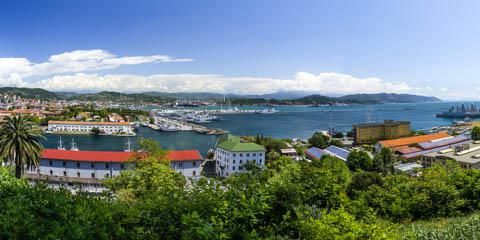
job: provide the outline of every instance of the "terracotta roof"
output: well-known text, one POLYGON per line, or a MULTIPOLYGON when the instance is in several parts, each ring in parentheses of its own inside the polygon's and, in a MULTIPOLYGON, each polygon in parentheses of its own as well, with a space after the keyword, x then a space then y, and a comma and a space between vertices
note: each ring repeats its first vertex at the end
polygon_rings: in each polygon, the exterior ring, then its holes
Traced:
MULTIPOLYGON (((69 161, 101 162, 127 162, 134 153, 132 152, 101 151, 77 151, 65 150, 49 149, 45 149, 42 154, 42 159, 62 160, 69 161)), ((202 158, 198 150, 180 150, 178 151, 170 151, 166 154, 168 159, 174 161, 182 161, 201 160, 202 158)))
POLYGON ((50 121, 47 123, 52 124, 62 124, 81 125, 130 125, 130 123, 128 122, 92 122, 74 121, 50 121))
POLYGON ((425 135, 403 138, 391 140, 380 141, 379 143, 382 147, 391 148, 408 145, 424 142, 441 139, 444 138, 449 137, 451 136, 447 133, 446 132, 442 132, 438 133, 425 135))
POLYGON ((201 160, 202 158, 198 150, 180 150, 176 151, 169 151, 167 154, 167 158, 173 161, 177 161, 196 160, 201 160))

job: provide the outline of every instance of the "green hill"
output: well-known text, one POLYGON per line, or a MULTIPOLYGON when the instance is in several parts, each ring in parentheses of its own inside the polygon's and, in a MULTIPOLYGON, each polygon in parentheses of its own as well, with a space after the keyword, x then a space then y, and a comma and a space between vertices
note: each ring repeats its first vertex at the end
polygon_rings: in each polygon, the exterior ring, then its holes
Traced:
POLYGON ((54 93, 40 88, 27 88, 7 87, 3 87, 1 88, 0 89, 0 94, 4 94, 20 96, 20 97, 28 99, 55 99, 59 97, 54 93))

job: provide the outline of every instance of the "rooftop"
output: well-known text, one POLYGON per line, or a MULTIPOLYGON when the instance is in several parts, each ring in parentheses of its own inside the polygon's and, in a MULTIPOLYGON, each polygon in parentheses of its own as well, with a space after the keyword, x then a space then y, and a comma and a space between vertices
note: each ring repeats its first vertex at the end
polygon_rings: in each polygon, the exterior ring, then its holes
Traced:
MULTIPOLYGON (((49 149, 45 149, 42 154, 42 159, 44 159, 74 161, 99 162, 126 162, 130 160, 134 153, 132 152, 105 151, 77 151, 65 150, 49 149)), ((181 150, 177 151, 169 151, 166 158, 172 161, 177 161, 200 160, 203 158, 197 150, 181 150)))
POLYGON ((266 151, 266 149, 262 146, 255 143, 247 142, 242 142, 240 138, 234 135, 230 134, 224 134, 218 139, 217 143, 217 147, 227 151, 234 152, 255 152, 266 151))
POLYGON ((411 137, 397 139, 381 141, 379 143, 382 147, 391 148, 402 146, 415 144, 425 142, 441 139, 450 137, 449 133, 443 132, 439 132, 441 133, 436 133, 432 134, 415 136, 411 137))
POLYGON ((369 123, 357 124, 353 125, 354 129, 356 127, 366 127, 379 126, 388 125, 386 126, 391 126, 403 124, 410 124, 410 122, 408 121, 400 121, 390 120, 386 120, 383 122, 369 123))
POLYGON ((79 125, 130 125, 130 123, 128 122, 93 122, 75 121, 49 121, 48 124, 60 124, 79 125))
POLYGON ((321 149, 316 147, 312 147, 306 150, 305 151, 305 152, 310 158, 315 159, 321 159, 324 154, 336 157, 346 161, 350 153, 350 152, 344 149, 331 145, 325 149, 321 149))
POLYGON ((452 151, 444 151, 443 153, 439 152, 439 151, 426 154, 423 155, 425 156, 437 158, 452 159, 462 163, 473 164, 480 163, 480 144, 470 144, 470 147, 471 151, 466 151, 466 153, 462 154, 456 153, 452 148, 452 151))
POLYGON ((396 169, 403 172, 410 171, 416 168, 423 168, 423 166, 419 164, 415 163, 406 163, 404 164, 400 164, 394 167, 396 169))

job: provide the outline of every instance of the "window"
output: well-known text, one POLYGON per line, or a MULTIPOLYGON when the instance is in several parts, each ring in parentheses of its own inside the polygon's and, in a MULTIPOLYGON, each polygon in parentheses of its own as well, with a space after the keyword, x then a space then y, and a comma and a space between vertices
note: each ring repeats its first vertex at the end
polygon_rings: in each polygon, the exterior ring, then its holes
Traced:
POLYGON ((51 167, 53 164, 53 163, 50 159, 49 164, 51 167))
POLYGON ((183 163, 181 162, 179 162, 178 165, 179 167, 183 167, 183 163))
POLYGON ((63 176, 67 176, 67 172, 65 171, 63 171, 63 176))
POLYGON ((91 173, 91 177, 94 178, 95 178, 95 173, 91 173))
POLYGON ((78 161, 76 165, 77 165, 77 168, 80 168, 80 163, 78 161))
POLYGON ((232 170, 235 170, 235 166, 234 167, 233 165, 232 170))
POLYGON ((77 172, 77 177, 80 177, 80 172, 77 172))
POLYGON ((256 153, 253 153, 254 158, 256 155, 256 153))
POLYGON ((194 176, 196 176, 196 171, 193 171, 192 174, 194 176))
POLYGON ((243 157, 243 154, 241 152, 239 156, 242 157, 243 157))
POLYGON ((239 170, 243 170, 243 166, 239 166, 239 170))
POLYGON ((196 161, 193 161, 192 164, 193 167, 196 167, 196 161))
POLYGON ((243 160, 240 160, 239 163, 242 164, 243 160))
POLYGON ((63 161, 63 167, 66 167, 66 161, 63 161))
POLYGON ((235 164, 235 160, 233 160, 233 164, 235 164))
POLYGON ((124 164, 120 164, 120 168, 123 169, 124 169, 124 164))
POLYGON ((93 163, 91 163, 91 168, 94 169, 95 168, 95 164, 93 163))
POLYGON ((262 164, 262 160, 260 158, 258 162, 260 163, 258 164, 262 164))
POLYGON ((105 165, 106 168, 109 168, 109 164, 107 162, 105 165))
POLYGON ((264 154, 260 153, 259 152, 259 156, 262 156, 264 154))
POLYGON ((233 153, 233 157, 236 157, 236 155, 237 154, 233 153))
POLYGON ((53 171, 51 169, 50 171, 50 175, 53 175, 53 171))
POLYGON ((251 155, 248 153, 247 152, 246 157, 249 157, 251 155))

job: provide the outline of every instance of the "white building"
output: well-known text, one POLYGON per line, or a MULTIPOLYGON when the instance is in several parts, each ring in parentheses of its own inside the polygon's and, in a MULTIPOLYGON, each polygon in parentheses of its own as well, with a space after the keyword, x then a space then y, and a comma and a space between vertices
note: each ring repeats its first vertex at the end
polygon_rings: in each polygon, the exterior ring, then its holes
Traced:
MULTIPOLYGON (((121 171, 133 166, 130 162, 133 152, 95 151, 78 151, 49 149, 45 149, 42 155, 39 167, 34 169, 30 169, 26 172, 28 178, 35 181, 39 180, 48 182, 49 184, 61 186, 81 186, 85 189, 97 192, 103 190, 101 184, 103 180, 119 175, 121 171)), ((187 177, 200 177, 202 158, 200 154, 197 150, 183 150, 181 151, 169 151, 166 157, 171 161, 171 167, 180 173, 187 177)))
POLYGON ((87 133, 91 132, 93 128, 98 128, 101 133, 110 135, 113 134, 123 134, 134 135, 133 126, 128 122, 93 122, 71 121, 49 121, 47 130, 53 132, 68 132, 87 133))
POLYGON ((216 162, 216 171, 218 176, 223 177, 227 177, 233 174, 243 172, 245 171, 245 166, 244 166, 247 162, 252 161, 257 164, 261 166, 265 166, 265 155, 266 149, 262 146, 254 143, 242 142, 239 138, 231 134, 227 134, 220 137, 217 142, 216 147, 214 159, 216 162))

